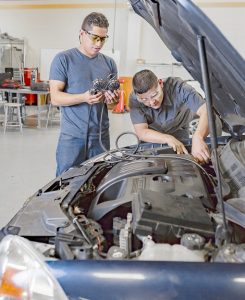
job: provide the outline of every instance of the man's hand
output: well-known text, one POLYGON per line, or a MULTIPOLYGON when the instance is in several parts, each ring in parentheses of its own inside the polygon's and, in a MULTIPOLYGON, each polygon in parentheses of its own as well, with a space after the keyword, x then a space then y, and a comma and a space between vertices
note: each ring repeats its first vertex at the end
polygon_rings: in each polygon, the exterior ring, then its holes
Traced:
POLYGON ((97 94, 92 94, 88 91, 84 93, 83 96, 84 101, 82 102, 86 102, 91 105, 98 103, 100 103, 102 100, 103 102, 104 96, 102 92, 95 93, 97 94))
POLYGON ((119 90, 116 90, 112 92, 113 91, 107 90, 109 91, 105 91, 104 94, 105 100, 104 100, 106 104, 109 104, 118 103, 119 99, 119 90))
POLYGON ((210 152, 208 147, 203 138, 199 136, 194 134, 192 138, 192 154, 193 156, 198 162, 203 163, 205 162, 208 163, 210 159, 210 152))
POLYGON ((208 129, 208 120, 206 104, 204 104, 198 109, 197 113, 200 117, 198 125, 196 130, 192 138, 192 153, 193 157, 199 162, 202 163, 206 162, 207 164, 210 158, 210 153, 209 149, 204 140, 204 139, 208 134, 209 130, 208 129))
POLYGON ((165 135, 166 141, 169 146, 172 147, 174 151, 178 154, 188 154, 188 152, 183 143, 181 142, 171 135, 165 135))
POLYGON ((134 124, 134 128, 137 135, 140 140, 142 141, 154 143, 161 143, 159 144, 165 143, 172 147, 174 151, 178 154, 188 154, 188 152, 183 143, 178 140, 173 136, 168 134, 165 134, 149 128, 147 123, 141 123, 137 124, 134 124))

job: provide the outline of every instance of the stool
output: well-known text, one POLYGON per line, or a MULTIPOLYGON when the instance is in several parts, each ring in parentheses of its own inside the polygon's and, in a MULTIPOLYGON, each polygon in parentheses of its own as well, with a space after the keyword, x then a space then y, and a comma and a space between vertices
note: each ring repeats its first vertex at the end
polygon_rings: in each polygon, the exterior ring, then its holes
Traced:
POLYGON ((22 129, 21 110, 22 104, 20 103, 5 103, 4 106, 5 113, 4 120, 4 135, 7 127, 20 127, 20 131, 21 133, 23 132, 22 129), (16 120, 14 120, 14 117, 16 117, 16 120), (16 113, 15 111, 16 109, 16 113))
POLYGON ((48 128, 49 120, 50 118, 51 122, 51 127, 52 125, 52 121, 60 121, 60 108, 57 106, 52 105, 52 104, 50 101, 48 105, 47 117, 46 124, 46 128, 48 128), (54 116, 58 113, 58 117, 54 116))
POLYGON ((6 102, 7 104, 7 101, 5 100, 0 100, 0 107, 1 113, 0 114, 1 118, 0 123, 3 124, 4 122, 5 111, 5 107, 4 106, 6 102), (3 115, 2 112, 2 106, 3 108, 3 115), (3 116, 3 120, 2 118, 3 116))

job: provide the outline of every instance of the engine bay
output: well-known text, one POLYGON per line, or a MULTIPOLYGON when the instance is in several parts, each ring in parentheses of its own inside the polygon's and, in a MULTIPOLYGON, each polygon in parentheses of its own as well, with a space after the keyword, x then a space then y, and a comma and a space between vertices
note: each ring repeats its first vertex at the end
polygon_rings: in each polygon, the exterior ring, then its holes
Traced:
POLYGON ((229 236, 224 242, 223 233, 223 217, 217 195, 217 185, 215 166, 211 163, 201 166, 189 155, 177 155, 169 153, 169 149, 159 148, 138 150, 137 155, 128 156, 126 160, 104 159, 89 163, 77 168, 70 169, 41 189, 34 195, 28 199, 23 207, 2 231, 3 235, 12 234, 22 236, 30 240, 37 249, 48 258, 66 260, 79 259, 140 260, 187 261, 210 262, 245 262, 245 221, 244 196, 245 160, 244 141, 231 140, 225 145, 220 145, 218 149, 223 193, 229 236), (229 164, 231 156, 234 165, 229 164))

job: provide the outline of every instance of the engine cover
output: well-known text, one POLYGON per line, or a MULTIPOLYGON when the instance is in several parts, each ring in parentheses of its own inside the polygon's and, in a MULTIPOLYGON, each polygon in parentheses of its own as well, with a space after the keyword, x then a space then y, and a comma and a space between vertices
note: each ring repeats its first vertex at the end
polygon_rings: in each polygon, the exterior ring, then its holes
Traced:
POLYGON ((212 237, 214 230, 213 225, 202 204, 199 198, 189 198, 185 196, 176 196, 145 190, 138 193, 136 198, 133 202, 133 225, 135 234, 142 236, 146 236, 150 235, 155 237, 155 240, 163 242, 171 243, 175 237, 179 237, 188 232, 197 232, 207 237, 212 237))
POLYGON ((157 235, 162 242, 170 242, 171 239, 186 232, 196 232, 208 237, 212 236, 214 231, 212 222, 205 209, 213 206, 204 184, 203 179, 198 168, 194 163, 180 159, 148 159, 129 162, 123 162, 116 165, 109 171, 100 184, 97 189, 97 194, 93 200, 90 209, 89 216, 98 221, 108 213, 113 210, 126 203, 131 203, 133 216, 133 225, 134 233, 145 236, 150 235, 157 235))

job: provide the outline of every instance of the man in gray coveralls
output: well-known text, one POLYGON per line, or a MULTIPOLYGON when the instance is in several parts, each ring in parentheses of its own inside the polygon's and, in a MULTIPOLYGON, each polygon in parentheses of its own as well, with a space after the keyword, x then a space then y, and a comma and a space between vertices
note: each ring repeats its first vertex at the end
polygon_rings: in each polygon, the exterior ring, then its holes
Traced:
MULTIPOLYGON (((104 103, 112 103, 118 101, 118 95, 117 91, 113 92, 108 90, 94 94, 89 91, 93 88, 93 81, 97 79, 107 79, 111 77, 117 78, 117 68, 113 59, 99 52, 108 37, 107 35, 109 23, 106 17, 100 13, 94 12, 85 17, 79 34, 80 46, 58 53, 52 62, 49 76, 50 82, 51 101, 55 105, 61 107, 61 126, 59 139, 56 154, 57 168, 56 175, 58 176, 64 171, 73 166, 81 164, 85 160, 103 152, 104 151, 99 144, 100 122, 102 110, 104 103)), ((109 123, 107 107, 104 107, 101 125, 101 139, 104 146, 108 149, 110 148, 109 131, 109 123)))
POLYGON ((192 154, 194 158, 200 162, 208 162, 210 158, 210 151, 204 139, 208 136, 208 121, 206 105, 204 100, 201 96, 195 89, 179 78, 171 77, 167 78, 164 82, 158 79, 152 71, 148 70, 143 70, 136 73, 133 78, 133 87, 134 91, 130 96, 130 116, 136 133, 140 140, 147 142, 158 143, 167 143, 177 154, 188 153, 188 151, 180 140, 189 137, 189 131, 188 129, 189 123, 196 115, 199 116, 199 122, 196 130, 192 138, 192 154))

